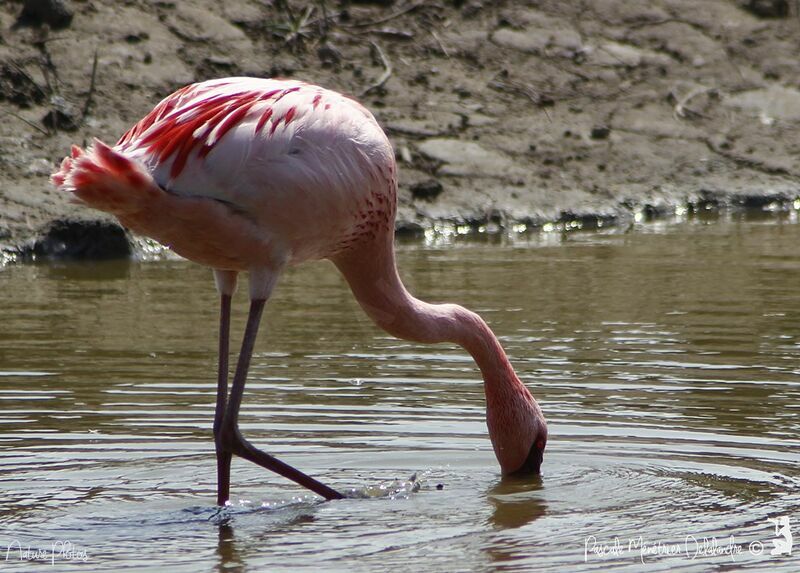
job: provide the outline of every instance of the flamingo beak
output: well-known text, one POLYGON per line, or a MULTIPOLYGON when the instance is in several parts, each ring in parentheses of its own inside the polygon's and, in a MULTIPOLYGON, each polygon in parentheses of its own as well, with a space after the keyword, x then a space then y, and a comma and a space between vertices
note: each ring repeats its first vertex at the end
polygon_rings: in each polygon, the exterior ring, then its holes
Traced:
POLYGON ((534 475, 539 475, 543 458, 545 444, 540 440, 536 440, 532 445, 528 455, 525 461, 519 469, 511 474, 517 476, 534 475))

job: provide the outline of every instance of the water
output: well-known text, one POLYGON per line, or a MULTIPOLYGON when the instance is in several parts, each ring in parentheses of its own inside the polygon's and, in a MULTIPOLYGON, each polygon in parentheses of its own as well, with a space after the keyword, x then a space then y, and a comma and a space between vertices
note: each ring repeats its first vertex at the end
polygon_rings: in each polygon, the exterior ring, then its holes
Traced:
MULTIPOLYGON (((232 506, 220 514, 214 507, 214 457, 210 429, 214 402, 217 302, 209 271, 174 259, 143 263, 12 265, 0 270, 0 500, 0 566, 3 570, 138 571, 417 571, 648 570, 798 570, 800 560, 800 225, 770 221, 647 225, 635 232, 572 234, 564 241, 551 234, 510 244, 467 243, 400 247, 399 264, 411 290, 427 300, 460 302, 480 312, 500 336, 519 373, 541 403, 550 423, 550 436, 541 479, 501 481, 485 430, 482 387, 466 353, 448 345, 428 347, 395 340, 376 330, 362 314, 331 264, 319 263, 292 270, 283 278, 268 308, 242 410, 241 428, 255 443, 338 489, 357 489, 363 498, 324 503, 279 477, 244 461, 234 460, 232 506), (796 542, 792 556, 772 556, 776 518, 788 516, 796 542)), ((235 303, 234 336, 241 334, 247 304, 242 294, 235 303)))

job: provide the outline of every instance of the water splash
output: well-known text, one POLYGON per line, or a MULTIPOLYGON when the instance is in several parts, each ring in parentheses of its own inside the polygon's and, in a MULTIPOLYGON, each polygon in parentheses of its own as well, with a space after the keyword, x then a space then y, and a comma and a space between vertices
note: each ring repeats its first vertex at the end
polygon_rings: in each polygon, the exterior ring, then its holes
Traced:
POLYGON ((418 477, 418 473, 414 472, 407 480, 394 480, 366 486, 359 488, 352 488, 344 491, 347 498, 360 499, 407 499, 413 494, 420 491, 422 483, 418 477))

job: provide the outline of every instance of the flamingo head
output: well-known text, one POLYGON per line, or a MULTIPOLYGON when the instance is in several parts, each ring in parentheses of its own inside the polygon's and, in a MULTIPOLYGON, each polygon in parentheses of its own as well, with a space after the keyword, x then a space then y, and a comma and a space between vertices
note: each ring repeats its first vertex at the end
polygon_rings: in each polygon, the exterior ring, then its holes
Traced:
POLYGON ((490 384, 486 384, 487 396, 487 424, 491 441, 503 475, 532 475, 539 474, 547 441, 548 433, 546 421, 540 407, 529 391, 513 371, 504 374, 508 379, 490 384))

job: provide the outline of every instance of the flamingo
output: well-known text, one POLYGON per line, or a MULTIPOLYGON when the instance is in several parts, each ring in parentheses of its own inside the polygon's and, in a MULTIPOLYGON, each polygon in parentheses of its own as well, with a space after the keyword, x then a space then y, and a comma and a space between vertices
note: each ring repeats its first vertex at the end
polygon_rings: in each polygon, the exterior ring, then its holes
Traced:
POLYGON ((96 139, 85 151, 75 145, 50 179, 59 189, 73 194, 70 200, 110 214, 131 231, 156 240, 186 258, 212 268, 220 300, 217 391, 213 429, 217 467, 217 504, 229 503, 231 458, 234 454, 275 472, 329 500, 342 498, 343 494, 253 446, 239 431, 238 417, 253 349, 264 307, 284 267, 312 260, 329 259, 342 273, 360 306, 378 327, 399 338, 424 343, 452 342, 462 346, 473 358, 483 376, 488 431, 502 474, 539 473, 547 438, 547 425, 538 403, 517 376, 496 336, 478 315, 456 304, 428 304, 412 297, 399 278, 393 245, 397 182, 397 169, 392 146, 371 112, 354 100, 328 89, 289 79, 224 78, 185 86, 164 99, 111 147, 96 139), (228 392, 231 299, 236 289, 238 272, 248 272, 250 308, 236 369, 228 392))

